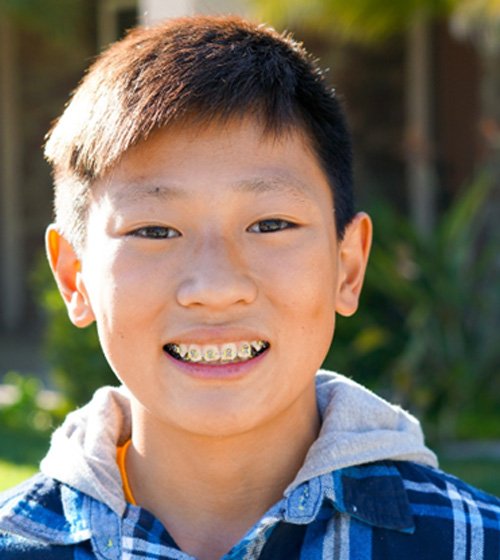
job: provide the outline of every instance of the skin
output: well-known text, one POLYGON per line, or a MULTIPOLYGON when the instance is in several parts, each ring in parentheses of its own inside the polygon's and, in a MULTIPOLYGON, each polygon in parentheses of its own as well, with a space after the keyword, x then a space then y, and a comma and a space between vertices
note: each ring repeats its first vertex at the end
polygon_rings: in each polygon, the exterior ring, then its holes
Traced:
POLYGON ((53 225, 47 230, 48 257, 73 323, 81 328, 96 320, 102 347, 114 371, 132 394, 132 442, 127 459, 128 476, 137 502, 157 515, 182 549, 203 560, 218 558, 230 549, 279 497, 294 477, 319 429, 314 379, 332 340, 336 313, 351 315, 357 308, 371 241, 371 223, 367 214, 359 213, 348 227, 341 243, 336 236, 331 189, 305 137, 298 130, 277 138, 264 136, 259 124, 249 119, 201 128, 187 125, 161 130, 131 150, 93 187, 85 247, 79 256, 53 225), (165 343, 223 343, 257 339, 267 340, 271 347, 260 357, 240 367, 199 371, 179 364, 164 352, 165 343))

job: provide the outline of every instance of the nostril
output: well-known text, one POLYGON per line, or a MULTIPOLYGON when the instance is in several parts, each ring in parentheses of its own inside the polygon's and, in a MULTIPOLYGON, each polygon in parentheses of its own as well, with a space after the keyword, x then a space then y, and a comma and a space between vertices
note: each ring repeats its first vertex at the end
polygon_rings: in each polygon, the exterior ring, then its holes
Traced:
POLYGON ((184 307, 199 306, 204 306, 215 309, 224 309, 234 305, 248 304, 254 301, 257 295, 257 288, 255 282, 247 275, 234 270, 229 272, 219 268, 217 272, 206 273, 200 270, 197 276, 183 282, 177 289, 176 297, 179 304, 184 307))

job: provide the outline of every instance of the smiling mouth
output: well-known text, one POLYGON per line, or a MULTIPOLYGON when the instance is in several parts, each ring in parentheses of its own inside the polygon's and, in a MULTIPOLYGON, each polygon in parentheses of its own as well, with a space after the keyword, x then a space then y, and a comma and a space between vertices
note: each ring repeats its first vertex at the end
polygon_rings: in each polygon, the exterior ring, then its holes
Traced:
POLYGON ((231 364, 243 362, 253 359, 267 350, 270 346, 269 342, 262 340, 254 340, 249 342, 245 341, 234 343, 227 343, 219 345, 213 344, 205 345, 168 343, 163 348, 169 355, 176 359, 185 363, 196 363, 202 365, 218 365, 231 364))

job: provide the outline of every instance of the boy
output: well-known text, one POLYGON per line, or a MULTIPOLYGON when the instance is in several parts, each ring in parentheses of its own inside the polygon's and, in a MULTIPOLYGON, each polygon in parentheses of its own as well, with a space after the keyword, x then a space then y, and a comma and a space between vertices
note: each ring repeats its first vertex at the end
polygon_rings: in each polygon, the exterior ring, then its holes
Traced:
POLYGON ((86 559, 155 558, 184 559, 433 559, 500 558, 500 502, 435 469, 435 455, 425 447, 419 425, 412 417, 341 376, 318 371, 334 334, 335 314, 350 315, 356 311, 371 241, 371 224, 367 215, 353 213, 350 141, 339 102, 301 46, 270 29, 233 18, 201 17, 173 20, 155 28, 135 30, 97 59, 47 140, 46 155, 54 167, 56 220, 46 234, 49 260, 72 322, 80 328, 96 321, 103 350, 123 387, 99 389, 89 405, 69 415, 54 437, 38 476, 4 495, 0 503, 0 558, 86 559))

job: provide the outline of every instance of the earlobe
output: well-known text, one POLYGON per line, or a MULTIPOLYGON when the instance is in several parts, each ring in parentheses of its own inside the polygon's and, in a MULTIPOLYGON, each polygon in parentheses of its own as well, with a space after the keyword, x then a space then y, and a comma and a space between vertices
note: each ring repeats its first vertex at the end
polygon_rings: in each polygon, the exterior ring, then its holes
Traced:
POLYGON ((86 290, 81 270, 80 261, 73 247, 56 228, 53 224, 47 228, 46 237, 46 247, 47 257, 61 295, 66 305, 69 317, 73 324, 79 327, 85 327, 91 324, 95 319, 86 290))
POLYGON ((358 308, 359 298, 363 284, 364 278, 372 241, 372 221, 366 213, 361 212, 357 214, 347 227, 339 251, 339 273, 336 304, 336 311, 343 316, 349 316, 354 314, 358 308))

